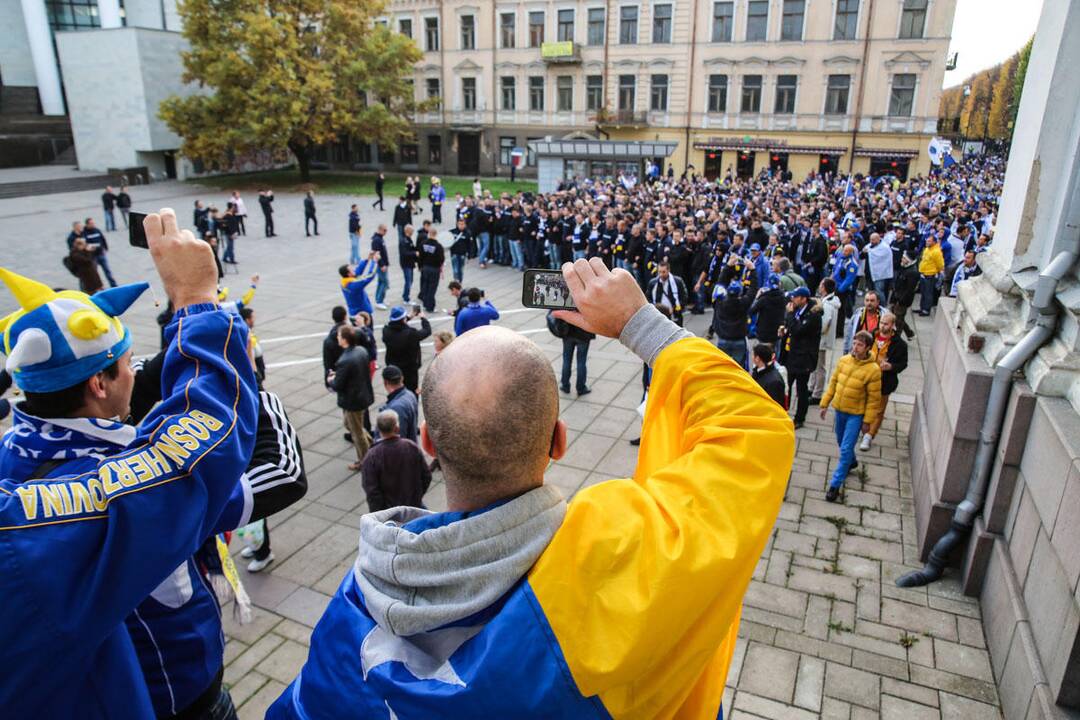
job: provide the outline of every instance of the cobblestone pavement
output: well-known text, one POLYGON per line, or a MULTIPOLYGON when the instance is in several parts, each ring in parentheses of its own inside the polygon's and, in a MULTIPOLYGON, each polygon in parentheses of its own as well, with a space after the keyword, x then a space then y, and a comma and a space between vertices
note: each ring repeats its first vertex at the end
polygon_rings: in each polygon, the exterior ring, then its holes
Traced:
MULTIPOLYGON (((812 418, 798 433, 797 454, 784 505, 745 599, 740 636, 724 700, 726 718, 982 719, 1000 717, 977 601, 963 596, 950 578, 918 591, 896 588, 894 578, 917 564, 907 440, 913 397, 922 384, 919 342, 911 345, 911 361, 872 450, 858 453, 863 474, 850 476, 845 505, 825 503, 823 486, 837 454, 830 423, 812 418)), ((246 288, 246 276, 258 271, 263 278, 253 304, 269 369, 267 386, 282 396, 303 443, 310 486, 306 498, 269 520, 275 561, 262 575, 241 574, 257 608, 252 624, 237 626, 226 607, 226 678, 242 719, 257 718, 295 676, 305 659, 310 632, 356 556, 358 522, 366 507, 359 477, 345 467, 352 459, 334 399, 321 385, 320 343, 329 326, 329 307, 340 302, 335 269, 347 257, 346 220, 349 202, 360 202, 365 224, 365 247, 376 222, 389 220, 389 213, 369 213, 370 201, 337 196, 319 197, 321 237, 304 238, 299 194, 278 194, 278 238, 264 239, 254 195, 249 196, 248 236, 237 241, 242 274, 226 278, 235 293, 246 288)), ((545 477, 571 497, 579 488, 634 472, 637 450, 627 442, 640 433, 641 363, 614 341, 599 340, 589 350, 589 396, 562 396, 562 417, 571 428, 569 452, 545 477)), ((59 263, 68 224, 77 217, 100 213, 95 192, 0 201, 0 237, 5 237, 2 264, 56 285, 73 283, 59 263)), ((473 261, 466 269, 466 283, 482 286, 503 314, 500 324, 530 335, 560 367, 562 345, 546 331, 542 313, 520 307, 520 274, 504 268, 481 271, 473 261)), ((136 209, 172 204, 187 224, 194 198, 223 200, 224 195, 185 184, 169 183, 134 189, 136 209)), ((147 277, 152 268, 147 253, 127 247, 122 235, 113 233, 111 261, 120 282, 147 277)), ((153 352, 157 343, 156 308, 146 299, 129 313, 139 353, 153 352)), ((445 508, 445 489, 438 473, 424 503, 437 511, 445 508)), ((400 300, 401 275, 392 270, 390 299, 400 300)), ((687 325, 701 335, 706 317, 694 316, 687 325)), ((435 314, 434 328, 449 328, 448 317, 435 314)), ((12 310, 10 296, 1 295, 0 314, 12 310)), ((440 287, 439 307, 451 305, 449 295, 440 287)), ((919 320, 920 336, 929 336, 929 322, 919 320)))

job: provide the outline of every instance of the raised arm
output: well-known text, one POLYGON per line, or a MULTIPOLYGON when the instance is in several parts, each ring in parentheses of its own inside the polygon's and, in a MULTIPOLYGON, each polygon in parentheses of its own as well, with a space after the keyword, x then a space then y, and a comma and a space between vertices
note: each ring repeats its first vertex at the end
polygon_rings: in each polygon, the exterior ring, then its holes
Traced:
MULTIPOLYGON (((685 713, 694 702, 676 690, 691 687, 704 671, 717 680, 715 698, 698 698, 697 716, 706 717, 710 701, 718 701, 734 646, 742 598, 779 511, 794 453, 794 431, 789 417, 741 368, 708 342, 694 338, 649 306, 639 307, 621 327, 594 320, 591 314, 598 300, 618 304, 613 296, 568 283, 585 320, 575 324, 619 339, 654 368, 635 477, 601 483, 576 494, 561 528, 529 575, 529 582, 562 650, 580 693, 598 696, 613 717, 668 717, 680 706, 685 713)), ((620 291, 630 296, 637 285, 625 271, 617 271, 598 284, 618 283, 620 291)), ((561 312, 557 315, 573 322, 573 314, 561 312)))
MULTIPOLYGON (((255 378, 245 355, 246 333, 238 319, 213 305, 215 273, 211 248, 187 232, 179 233, 171 210, 146 218, 148 240, 164 284, 179 312, 167 331, 170 342, 161 378, 163 401, 139 426, 135 441, 123 453, 98 463, 97 470, 79 475, 20 483, 0 479, 0 556, 7 558, 0 579, 0 594, 8 603, 0 625, 0 640, 8 660, 36 677, 47 678, 58 654, 68 663, 88 662, 98 646, 151 591, 204 541, 251 454, 256 419, 255 378)), ((26 688, 0 689, 0 706, 11 707, 7 701, 26 688)))

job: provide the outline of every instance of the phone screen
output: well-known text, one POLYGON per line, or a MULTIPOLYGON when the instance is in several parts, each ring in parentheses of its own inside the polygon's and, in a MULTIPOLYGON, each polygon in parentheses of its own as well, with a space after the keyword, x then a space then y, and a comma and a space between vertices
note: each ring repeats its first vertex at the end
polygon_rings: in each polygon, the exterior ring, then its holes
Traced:
POLYGON ((148 243, 143 222, 146 216, 144 212, 129 211, 129 242, 132 246, 145 249, 149 249, 148 243))
POLYGON ((557 271, 537 269, 527 269, 523 275, 522 303, 526 307, 548 309, 576 309, 568 287, 564 279, 561 271, 557 271))

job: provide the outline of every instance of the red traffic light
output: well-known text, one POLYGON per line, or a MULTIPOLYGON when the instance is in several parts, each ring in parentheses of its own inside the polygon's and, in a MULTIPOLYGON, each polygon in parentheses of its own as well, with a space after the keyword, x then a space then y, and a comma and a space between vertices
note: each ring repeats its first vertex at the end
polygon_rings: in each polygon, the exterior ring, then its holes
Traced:
POLYGON ((773 161, 779 161, 780 159, 778 155, 773 155, 772 158, 773 161))
POLYGON ((826 165, 829 164, 829 159, 827 158, 822 158, 820 162, 821 162, 822 165, 826 165))
POLYGON ((745 154, 741 154, 740 157, 743 161, 744 160, 748 159, 748 155, 744 153, 745 154))
POLYGON ((716 157, 716 153, 709 153, 708 156, 709 159, 715 159, 716 157))
POLYGON ((892 168, 896 168, 898 165, 899 164, 895 161, 893 161, 889 164, 892 168))

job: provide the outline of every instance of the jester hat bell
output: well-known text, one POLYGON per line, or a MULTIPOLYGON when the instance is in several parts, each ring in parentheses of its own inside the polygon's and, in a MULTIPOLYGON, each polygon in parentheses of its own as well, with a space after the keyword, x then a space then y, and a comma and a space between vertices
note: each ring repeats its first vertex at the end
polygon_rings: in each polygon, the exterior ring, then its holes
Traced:
POLYGON ((149 286, 145 282, 125 285, 98 292, 91 296, 79 291, 66 290, 57 292, 40 283, 0 267, 0 279, 18 301, 20 309, 0 319, 1 348, 7 357, 6 368, 23 392, 53 392, 78 384, 111 365, 131 347, 131 333, 118 319, 149 286))

